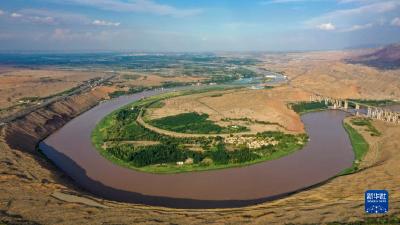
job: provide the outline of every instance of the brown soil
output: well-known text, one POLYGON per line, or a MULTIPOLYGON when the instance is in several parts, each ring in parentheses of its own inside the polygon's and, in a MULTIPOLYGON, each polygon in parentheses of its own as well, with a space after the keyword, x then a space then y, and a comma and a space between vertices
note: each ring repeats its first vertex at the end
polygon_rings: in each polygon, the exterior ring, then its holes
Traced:
POLYGON ((82 82, 93 78, 102 76, 104 74, 97 72, 66 71, 43 69, 38 70, 20 69, 9 69, 8 70, 4 69, 5 71, 1 73, 0 80, 0 101, 0 108, 4 108, 13 105, 17 104, 19 99, 26 97, 46 97, 69 89, 78 85, 82 82))
POLYGON ((362 65, 348 64, 344 62, 346 58, 350 57, 356 53, 353 52, 318 52, 314 53, 300 53, 290 54, 280 57, 266 57, 265 67, 271 69, 284 72, 290 80, 289 85, 292 87, 300 88, 307 91, 314 92, 331 97, 340 98, 363 98, 386 99, 400 99, 400 70, 382 70, 362 65))

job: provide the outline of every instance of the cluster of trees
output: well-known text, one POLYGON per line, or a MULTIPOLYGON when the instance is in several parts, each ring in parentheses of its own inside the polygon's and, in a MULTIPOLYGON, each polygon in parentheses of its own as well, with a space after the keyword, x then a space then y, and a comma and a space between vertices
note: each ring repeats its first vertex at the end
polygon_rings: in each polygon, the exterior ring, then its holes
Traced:
POLYGON ((137 87, 132 87, 130 88, 126 91, 122 90, 118 90, 111 93, 109 93, 109 97, 112 98, 120 97, 120 96, 133 94, 141 92, 146 90, 150 90, 153 88, 151 87, 147 87, 139 86, 137 87))
POLYGON ((136 167, 141 167, 149 165, 159 164, 164 163, 174 163, 178 161, 183 161, 189 158, 193 158, 195 163, 198 163, 201 158, 200 153, 189 151, 182 150, 176 143, 169 143, 171 144, 166 144, 141 147, 137 147, 137 149, 131 146, 127 145, 119 145, 106 149, 116 157, 125 161, 131 163, 136 167))
POLYGON ((248 131, 248 128, 244 126, 234 126, 222 127, 216 124, 212 121, 208 120, 209 116, 208 114, 199 114, 195 112, 188 113, 184 113, 172 116, 169 116, 162 118, 150 121, 151 124, 155 126, 160 128, 177 132, 186 133, 214 134, 225 133, 234 133, 248 131))
POLYGON ((329 107, 323 102, 301 102, 293 104, 292 103, 291 107, 294 111, 301 114, 306 112, 320 110, 326 109, 329 107))
POLYGON ((239 163, 243 163, 255 160, 259 158, 260 158, 260 156, 249 149, 245 147, 234 151, 227 151, 224 144, 220 142, 216 145, 216 149, 208 152, 208 156, 212 159, 215 164, 223 164, 221 165, 232 163, 232 164, 239 163))
POLYGON ((136 80, 140 78, 141 76, 142 75, 134 74, 125 74, 121 76, 123 77, 121 78, 128 80, 136 80))
POLYGON ((234 151, 226 151, 221 143, 216 149, 203 152, 193 151, 187 150, 181 145, 175 142, 167 142, 157 145, 136 147, 126 144, 121 144, 113 146, 106 150, 115 157, 132 164, 136 167, 140 167, 157 164, 168 163, 174 163, 180 161, 184 161, 189 158, 193 159, 193 163, 196 164, 202 163, 205 158, 210 158, 215 164, 222 165, 232 163, 242 163, 252 161, 261 157, 248 149, 242 149, 234 151))
POLYGON ((172 116, 169 116, 162 118, 150 121, 151 124, 155 126, 163 129, 170 130, 177 132, 186 133, 200 133, 205 134, 216 133, 220 133, 223 129, 223 128, 209 120, 208 119, 209 116, 206 114, 199 114, 195 112, 188 113, 184 113, 172 116))

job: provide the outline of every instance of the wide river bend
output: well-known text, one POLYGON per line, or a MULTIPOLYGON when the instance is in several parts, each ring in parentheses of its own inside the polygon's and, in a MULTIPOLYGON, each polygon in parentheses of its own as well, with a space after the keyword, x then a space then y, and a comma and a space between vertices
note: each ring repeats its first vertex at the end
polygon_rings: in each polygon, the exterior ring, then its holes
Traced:
POLYGON ((161 90, 152 90, 128 96, 123 96, 100 104, 72 120, 60 129, 41 142, 39 146, 42 152, 81 187, 97 196, 112 200, 178 208, 211 208, 238 207, 255 204, 285 196, 322 183, 341 172, 342 170, 351 166, 354 156, 349 138, 342 125, 343 120, 347 114, 341 111, 327 111, 308 113, 302 116, 310 140, 304 148, 288 156, 278 159, 252 165, 246 167, 200 172, 193 172, 177 174, 155 174, 139 172, 116 165, 101 156, 91 143, 91 132, 102 118, 113 111, 127 104, 142 98, 160 94, 161 90))

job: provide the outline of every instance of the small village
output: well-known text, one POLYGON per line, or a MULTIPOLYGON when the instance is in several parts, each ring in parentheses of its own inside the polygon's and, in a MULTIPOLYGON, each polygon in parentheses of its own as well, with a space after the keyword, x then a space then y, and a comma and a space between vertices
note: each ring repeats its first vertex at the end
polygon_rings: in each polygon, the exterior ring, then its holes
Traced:
POLYGON ((241 146, 245 145, 250 149, 257 149, 261 148, 265 146, 272 145, 277 145, 278 143, 278 141, 277 141, 272 138, 263 138, 251 136, 243 136, 233 135, 235 136, 231 136, 224 139, 224 143, 227 144, 231 144, 237 146, 241 146))

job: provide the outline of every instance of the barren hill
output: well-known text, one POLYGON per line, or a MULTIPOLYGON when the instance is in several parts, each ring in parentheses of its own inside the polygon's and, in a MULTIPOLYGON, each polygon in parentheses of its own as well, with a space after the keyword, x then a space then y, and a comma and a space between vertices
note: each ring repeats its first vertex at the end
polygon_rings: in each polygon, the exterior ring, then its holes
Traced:
POLYGON ((349 62, 354 63, 359 63, 383 69, 393 69, 400 68, 400 43, 396 43, 398 44, 393 44, 377 49, 377 50, 370 53, 357 56, 350 59, 349 62))

